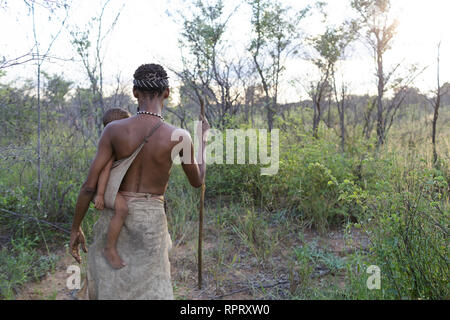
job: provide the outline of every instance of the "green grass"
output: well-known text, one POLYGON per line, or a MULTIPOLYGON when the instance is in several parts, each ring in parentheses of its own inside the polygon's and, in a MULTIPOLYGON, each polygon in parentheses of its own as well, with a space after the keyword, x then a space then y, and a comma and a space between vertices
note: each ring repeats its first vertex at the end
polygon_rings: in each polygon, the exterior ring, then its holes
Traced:
POLYGON ((47 255, 43 254, 38 250, 36 250, 37 239, 32 239, 25 237, 21 238, 11 240, 9 248, 5 247, 0 250, 0 296, 6 299, 14 299, 18 289, 24 284, 32 280, 36 281, 48 273, 48 271, 54 270, 57 259, 57 256, 53 254, 47 255))

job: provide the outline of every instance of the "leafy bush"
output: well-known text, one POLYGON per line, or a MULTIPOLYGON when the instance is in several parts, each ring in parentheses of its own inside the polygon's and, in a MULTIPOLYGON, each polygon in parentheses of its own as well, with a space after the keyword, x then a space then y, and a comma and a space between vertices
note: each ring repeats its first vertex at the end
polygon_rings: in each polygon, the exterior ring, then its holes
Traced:
POLYGON ((381 269, 382 283, 382 290, 378 293, 361 290, 360 279, 353 277, 352 287, 360 287, 359 292, 366 298, 376 296, 380 298, 399 299, 449 299, 449 255, 448 226, 450 215, 448 207, 448 201, 443 203, 438 200, 448 199, 448 185, 444 178, 435 170, 421 171, 410 171, 403 187, 403 192, 393 193, 382 193, 370 200, 370 209, 364 225, 371 242, 370 251, 371 255, 366 258, 367 263, 378 265, 381 269))
POLYGON ((364 213, 365 207, 366 192, 358 185, 354 172, 357 161, 353 158, 340 153, 336 143, 313 139, 306 135, 301 135, 301 144, 290 144, 284 133, 281 138, 280 162, 278 173, 272 176, 260 176, 260 165, 209 165, 206 183, 208 197, 227 196, 233 201, 243 201, 247 204, 267 211, 274 212, 288 208, 292 214, 308 222, 312 226, 324 231, 330 226, 337 225, 364 213))
POLYGON ((291 208, 292 214, 307 222, 311 226, 323 231, 332 226, 337 226, 346 221, 356 218, 365 213, 365 201, 367 194, 358 184, 357 178, 354 173, 356 162, 353 158, 339 152, 337 145, 332 142, 314 139, 304 136, 301 144, 292 147, 283 152, 281 159, 279 174, 272 178, 271 182, 264 185, 263 196, 271 202, 276 210, 285 207, 291 208))

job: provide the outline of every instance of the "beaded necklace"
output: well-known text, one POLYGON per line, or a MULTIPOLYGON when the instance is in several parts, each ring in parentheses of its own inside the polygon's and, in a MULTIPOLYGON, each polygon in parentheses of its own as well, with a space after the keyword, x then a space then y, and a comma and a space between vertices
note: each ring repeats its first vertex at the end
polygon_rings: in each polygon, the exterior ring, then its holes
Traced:
POLYGON ((154 116, 158 117, 162 119, 162 121, 164 121, 164 117, 160 114, 155 113, 147 111, 138 111, 137 114, 145 114, 154 116))

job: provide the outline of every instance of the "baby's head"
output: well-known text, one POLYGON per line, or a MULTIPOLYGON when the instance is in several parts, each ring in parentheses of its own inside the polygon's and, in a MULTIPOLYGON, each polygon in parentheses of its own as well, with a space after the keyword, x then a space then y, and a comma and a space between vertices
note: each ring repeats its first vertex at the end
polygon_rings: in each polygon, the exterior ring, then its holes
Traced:
POLYGON ((107 110, 103 116, 103 125, 105 126, 110 123, 110 122, 127 118, 128 118, 132 115, 129 112, 120 108, 112 108, 108 110, 107 110))

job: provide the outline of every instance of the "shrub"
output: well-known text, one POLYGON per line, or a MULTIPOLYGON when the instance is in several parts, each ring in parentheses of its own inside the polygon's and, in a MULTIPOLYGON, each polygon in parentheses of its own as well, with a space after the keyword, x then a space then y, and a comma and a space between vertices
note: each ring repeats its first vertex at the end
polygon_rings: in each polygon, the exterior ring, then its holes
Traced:
POLYGON ((382 286, 381 297, 399 299, 449 299, 449 261, 448 224, 450 216, 447 203, 435 200, 448 198, 447 184, 443 177, 434 172, 412 171, 403 185, 403 192, 393 193, 381 193, 372 199, 369 206, 370 210, 365 222, 365 227, 371 242, 371 255, 367 260, 381 268, 382 276, 382 286))

